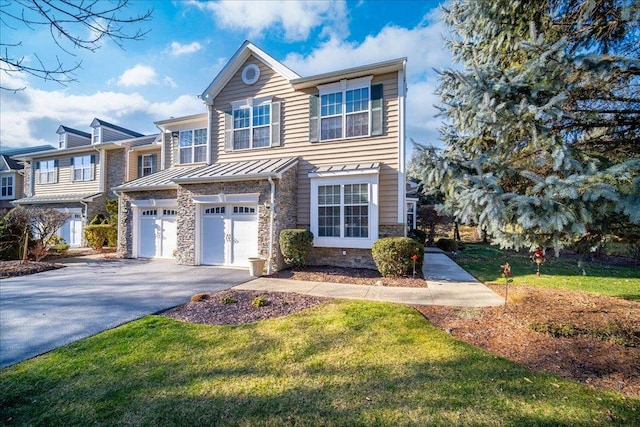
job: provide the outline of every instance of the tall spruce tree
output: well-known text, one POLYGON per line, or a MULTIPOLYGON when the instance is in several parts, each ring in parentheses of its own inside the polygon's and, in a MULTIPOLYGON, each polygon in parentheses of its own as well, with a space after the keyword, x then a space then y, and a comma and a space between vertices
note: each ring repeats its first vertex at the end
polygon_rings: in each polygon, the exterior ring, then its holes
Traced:
POLYGON ((442 150, 417 146, 411 170, 431 191, 443 193, 446 199, 441 208, 464 223, 474 223, 486 230, 495 242, 506 248, 534 247, 538 245, 560 249, 581 240, 595 246, 608 234, 615 232, 632 237, 640 221, 640 40, 640 5, 634 0, 552 0, 541 2, 510 0, 452 0, 443 7, 445 20, 451 32, 447 44, 458 67, 442 71, 439 92, 444 125, 441 130, 442 150))

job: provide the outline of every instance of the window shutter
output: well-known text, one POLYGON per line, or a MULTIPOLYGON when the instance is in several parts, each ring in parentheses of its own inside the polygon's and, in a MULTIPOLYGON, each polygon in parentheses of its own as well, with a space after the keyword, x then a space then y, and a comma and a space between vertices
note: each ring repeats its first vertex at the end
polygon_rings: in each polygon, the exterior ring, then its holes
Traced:
POLYGON ((282 145, 281 140, 281 102, 273 102, 271 105, 271 146, 276 147, 282 145))
POLYGON ((224 148, 225 146, 225 151, 233 151, 233 119, 231 111, 224 111, 224 121, 225 143, 224 148))
POLYGON ((173 164, 175 165, 180 164, 179 149, 179 132, 171 132, 171 141, 173 156, 173 164))
POLYGON ((70 160, 70 164, 73 168, 74 164, 74 157, 71 157, 70 160))
POLYGON ((309 100, 309 142, 319 142, 319 95, 310 95, 309 100))
POLYGON ((70 181, 73 182, 75 178, 74 161, 74 159, 76 158, 72 157, 70 159, 70 181))
POLYGON ((155 173, 157 170, 157 154, 152 154, 150 158, 151 162, 151 173, 155 173))
POLYGON ((35 171, 34 175, 35 177, 35 183, 40 183, 40 162, 38 161, 36 162, 35 163, 35 171))
POLYGON ((137 178, 139 178, 143 176, 143 156, 141 155, 140 154, 137 158, 137 167, 138 169, 137 178))
POLYGON ((371 85, 371 136, 383 135, 383 85, 381 84, 371 85))
POLYGON ((57 183, 58 181, 58 175, 59 161, 60 160, 56 159, 54 161, 54 181, 52 182, 57 183))
POLYGON ((96 157, 95 155, 91 155, 90 158, 90 180, 94 180, 95 178, 96 161, 96 157))

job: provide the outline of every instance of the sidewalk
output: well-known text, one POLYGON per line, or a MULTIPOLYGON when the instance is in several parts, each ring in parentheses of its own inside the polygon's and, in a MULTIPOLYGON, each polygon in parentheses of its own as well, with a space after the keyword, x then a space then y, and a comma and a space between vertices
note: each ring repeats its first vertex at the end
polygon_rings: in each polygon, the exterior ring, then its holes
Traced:
POLYGON ((261 277, 234 287, 234 289, 280 292, 291 292, 326 297, 369 300, 374 301, 391 302, 414 305, 426 305, 479 307, 498 306, 504 304, 504 299, 499 296, 477 280, 454 262, 440 250, 430 248, 425 255, 423 274, 427 282, 427 288, 412 288, 354 285, 323 282, 315 282, 261 277))

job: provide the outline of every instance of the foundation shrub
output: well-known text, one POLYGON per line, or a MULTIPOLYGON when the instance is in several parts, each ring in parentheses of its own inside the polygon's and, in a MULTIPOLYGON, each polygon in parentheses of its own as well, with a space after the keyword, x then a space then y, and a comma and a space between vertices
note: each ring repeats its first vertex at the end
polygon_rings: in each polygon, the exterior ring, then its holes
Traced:
POLYGON ((406 237, 388 237, 377 240, 372 247, 372 256, 380 274, 385 277, 399 277, 408 274, 413 271, 414 260, 412 258, 415 254, 415 267, 417 271, 421 271, 424 257, 424 246, 413 239, 406 237))
POLYGON ((301 268, 306 264, 307 258, 313 246, 313 233, 305 229, 285 229, 280 232, 279 241, 280 249, 286 263, 296 268, 301 268))
POLYGON ((116 246, 117 242, 117 229, 114 225, 106 224, 98 224, 94 225, 89 225, 85 227, 85 237, 89 246, 95 250, 101 250, 106 245, 110 247, 116 246))
POLYGON ((442 238, 437 241, 436 246, 440 249, 447 252, 453 252, 458 251, 458 243, 456 240, 447 238, 442 238))

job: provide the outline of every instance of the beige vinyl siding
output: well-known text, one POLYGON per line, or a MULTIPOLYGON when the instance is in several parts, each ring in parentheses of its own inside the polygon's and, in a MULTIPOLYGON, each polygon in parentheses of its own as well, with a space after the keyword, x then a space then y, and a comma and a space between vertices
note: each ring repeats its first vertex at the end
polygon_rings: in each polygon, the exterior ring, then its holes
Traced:
POLYGON ((212 160, 219 162, 289 157, 299 157, 298 180, 298 225, 306 225, 310 224, 310 180, 307 174, 316 167, 328 165, 382 162, 379 180, 379 213, 380 225, 397 225, 398 209, 398 79, 396 73, 374 76, 372 84, 383 84, 384 107, 383 136, 345 139, 310 143, 309 138, 309 95, 318 91, 301 92, 294 90, 285 78, 276 73, 254 57, 250 57, 246 63, 256 63, 260 69, 260 78, 254 85, 245 85, 241 79, 242 66, 228 84, 215 99, 211 126, 213 137, 212 145, 214 149, 212 160), (257 98, 265 96, 273 96, 273 101, 281 101, 282 146, 231 152, 224 152, 224 112, 231 110, 231 102, 253 97, 257 98))
POLYGON ((66 135, 66 148, 70 148, 88 145, 92 144, 91 143, 91 139, 89 138, 82 137, 82 136, 67 132, 66 135))
POLYGON ((77 193, 100 192, 100 185, 99 187, 101 173, 100 154, 96 151, 89 153, 77 154, 73 156, 58 157, 54 157, 43 159, 39 159, 39 161, 50 160, 58 160, 58 179, 56 183, 49 183, 43 184, 38 182, 37 176, 39 172, 37 168, 37 164, 38 160, 34 160, 33 163, 35 172, 34 176, 35 182, 35 195, 48 194, 64 194, 77 193), (72 175, 71 158, 79 155, 95 155, 95 162, 94 179, 87 181, 72 181, 72 175))
POLYGON ((153 154, 155 153, 157 156, 157 167, 156 171, 161 170, 161 146, 156 146, 151 149, 150 148, 142 150, 132 150, 128 152, 127 164, 128 164, 127 170, 126 181, 130 181, 139 178, 138 173, 138 157, 142 155, 153 154))

